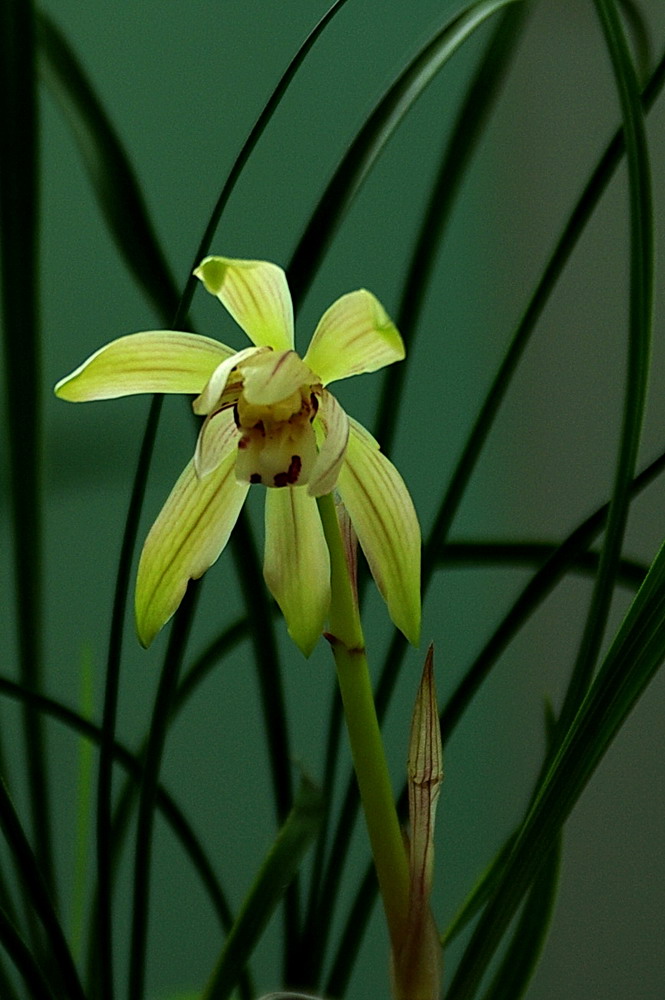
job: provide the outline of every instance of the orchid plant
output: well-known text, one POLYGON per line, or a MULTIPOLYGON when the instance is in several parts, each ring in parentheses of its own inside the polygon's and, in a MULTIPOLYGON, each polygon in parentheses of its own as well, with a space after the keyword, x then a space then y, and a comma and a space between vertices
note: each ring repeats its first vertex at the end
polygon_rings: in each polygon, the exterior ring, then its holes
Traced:
POLYGON ((194 413, 205 416, 193 457, 174 488, 147 539, 139 565, 136 592, 136 623, 141 644, 147 646, 180 605, 189 580, 199 578, 223 552, 252 483, 266 486, 264 577, 285 617, 291 637, 307 657, 323 630, 330 602, 330 560, 315 499, 337 489, 395 624, 416 645, 420 628, 420 533, 413 504, 401 477, 368 432, 349 418, 326 387, 333 381, 377 369, 404 358, 403 340, 378 301, 364 289, 340 297, 324 314, 302 361, 294 350, 293 308, 284 270, 269 262, 207 257, 194 272, 209 292, 217 296, 255 346, 236 351, 208 337, 171 331, 136 333, 107 344, 55 387, 58 397, 79 402, 147 392, 196 394, 194 413))
POLYGON ((0 759, 0 997, 4 1000, 506 1000, 648 995, 661 990, 660 796, 650 794, 648 768, 627 762, 639 738, 661 746, 655 678, 665 658, 665 572, 661 504, 647 505, 664 470, 654 243, 664 147, 654 109, 665 84, 664 11, 639 0, 582 0, 565 10, 538 0, 426 0, 411 6, 347 0, 229 3, 196 9, 150 2, 108 14, 98 5, 6 0, 0 7, 0 267, 5 407, 3 568, 0 759), (296 328, 314 329, 305 352, 296 352, 296 328), (105 227, 87 217, 89 183, 105 227), (658 832, 651 854, 644 848, 650 818, 658 832), (185 173, 166 188, 184 150, 185 173), (594 813, 583 792, 595 781, 594 813))

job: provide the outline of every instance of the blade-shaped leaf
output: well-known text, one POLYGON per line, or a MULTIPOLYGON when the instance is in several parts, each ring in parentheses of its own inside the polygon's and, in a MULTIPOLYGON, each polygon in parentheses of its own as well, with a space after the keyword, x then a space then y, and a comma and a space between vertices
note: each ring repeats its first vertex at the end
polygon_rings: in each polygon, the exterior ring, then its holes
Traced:
POLYGON ((526 992, 543 947, 552 916, 557 890, 563 838, 560 834, 547 856, 531 888, 522 914, 500 966, 485 996, 485 1000, 519 1000, 526 992))
POLYGON ((637 701, 665 659, 665 555, 665 545, 659 552, 643 584, 633 602, 599 672, 543 781, 500 877, 496 888, 480 920, 450 988, 449 997, 454 1000, 473 996, 489 961, 524 894, 589 780, 637 701))
POLYGON ((568 725, 591 678, 599 653, 609 613, 628 514, 631 483, 635 471, 645 407, 650 356, 653 301, 654 259, 653 215, 649 161, 644 115, 632 62, 613 0, 594 0, 615 74, 622 112, 629 185, 630 233, 630 308, 622 423, 616 456, 613 490, 599 569, 574 669, 559 719, 560 729, 568 725))
MULTIPOLYGON (((55 1000, 55 995, 52 991, 49 979, 39 966, 35 958, 20 934, 3 909, 0 906, 0 943, 12 961, 16 969, 20 974, 32 1000, 55 1000)), ((10 1000, 16 997, 11 981, 3 982, 3 996, 10 1000)), ((6 979, 3 973, 2 980, 6 979)))
MULTIPOLYGON (((38 309, 39 305, 38 257, 39 229, 38 145, 39 127, 35 78, 35 16, 33 3, 28 0, 8 0, 0 5, 0 121, 2 125, 2 152, 0 158, 0 300, 4 377, 4 407, 2 418, 8 432, 9 514, 12 537, 14 604, 19 669, 25 687, 37 691, 41 685, 43 656, 42 587, 42 511, 40 461, 42 412, 41 367, 38 309)), ((22 712, 31 818, 39 861, 52 893, 56 893, 51 840, 51 815, 48 764, 42 720, 27 704, 22 712)))
POLYGON ((515 0, 480 0, 469 5, 447 23, 413 59, 388 90, 357 134, 335 172, 313 213, 294 253, 287 271, 294 302, 297 306, 309 285, 338 226, 380 154, 404 117, 438 72, 471 34, 493 14, 515 0))
POLYGON ((279 832, 259 871, 225 943, 210 981, 203 994, 202 1000, 227 1000, 285 890, 297 872, 304 854, 317 832, 322 814, 322 801, 319 791, 304 778, 295 800, 293 808, 279 832))
POLYGON ((4 782, 0 780, 0 825, 12 858, 13 864, 23 886, 26 898, 44 928, 53 964, 53 970, 61 990, 69 1000, 86 1000, 85 996, 71 952, 53 903, 41 869, 32 850, 4 782))
POLYGON ((52 19, 42 11, 38 17, 39 65, 40 72, 68 122, 78 145, 102 212, 112 234, 131 271, 166 322, 171 322, 178 306, 179 295, 150 218, 138 180, 114 127, 71 47, 52 19))
POLYGON ((294 302, 297 306, 316 272, 338 226, 380 154, 404 117, 439 71, 474 31, 498 10, 516 0, 480 0, 469 4, 445 24, 409 64, 386 93, 355 137, 320 199, 295 250, 287 271, 294 302))
POLYGON ((501 91, 501 85, 511 64, 528 8, 528 4, 518 3, 506 7, 497 18, 497 24, 456 116, 450 136, 446 136, 436 176, 420 221, 418 234, 409 260, 396 314, 396 324, 409 348, 404 364, 392 366, 385 375, 375 426, 375 436, 389 453, 399 420, 400 404, 431 279, 437 270, 438 251, 474 153, 485 132, 485 128, 501 91))

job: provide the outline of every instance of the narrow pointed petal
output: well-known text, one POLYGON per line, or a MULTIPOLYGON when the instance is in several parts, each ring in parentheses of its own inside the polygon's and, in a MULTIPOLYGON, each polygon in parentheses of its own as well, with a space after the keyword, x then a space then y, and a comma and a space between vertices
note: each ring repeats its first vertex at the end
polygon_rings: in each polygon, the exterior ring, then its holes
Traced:
MULTIPOLYGON (((230 374, 239 363, 248 358, 264 351, 262 348, 250 347, 234 353, 220 362, 212 372, 199 396, 194 400, 192 405, 194 412, 198 415, 204 415, 209 413, 219 405, 223 393, 227 386, 230 374)), ((240 391, 240 379, 236 390, 240 391)))
POLYGON ((331 492, 337 483, 341 466, 344 460, 349 436, 349 418, 344 410, 332 394, 324 390, 321 394, 317 422, 321 422, 325 435, 320 446, 316 461, 309 478, 308 491, 312 497, 321 496, 331 492))
POLYGON ((240 369, 243 376, 243 394, 248 403, 254 405, 269 406, 279 402, 299 390, 302 385, 313 382, 314 377, 311 371, 293 350, 281 352, 274 351, 258 354, 241 364, 240 369))
POLYGON ((362 289, 344 295, 331 305, 319 322, 304 359, 305 363, 319 376, 324 385, 336 380, 367 372, 373 372, 406 356, 402 339, 380 302, 367 290, 362 289))
POLYGON ((228 311, 256 346, 269 346, 276 350, 289 350, 294 346, 292 301, 284 271, 274 263, 251 260, 242 260, 211 256, 205 259, 194 272, 210 293, 216 295, 228 311))
POLYGON ((201 480, 196 476, 193 460, 188 464, 177 482, 147 537, 139 563, 135 602, 137 631, 142 645, 148 646, 158 632, 177 610, 190 579, 197 579, 216 561, 226 544, 237 519, 248 490, 248 485, 237 483, 234 473, 235 456, 232 452, 213 473, 201 480))
POLYGON ((226 358, 234 354, 232 350, 219 342, 196 334, 172 331, 146 331, 121 337, 99 349, 74 371, 57 383, 54 390, 56 395, 66 400, 77 402, 114 398, 141 393, 200 393, 217 366, 226 358))
POLYGON ((322 633, 330 602, 330 570, 329 555, 316 502, 304 488, 285 487, 280 489, 267 488, 265 515, 266 538, 265 544, 264 577, 269 588, 284 614, 289 634, 305 656, 309 656, 322 633))
POLYGON ((208 475, 218 467, 231 452, 236 453, 239 434, 231 409, 227 409, 212 413, 205 420, 198 437, 194 457, 194 466, 197 477, 201 479, 208 475))
POLYGON ((338 490, 347 509, 375 581, 386 602, 393 622, 415 646, 419 640, 421 611, 420 584, 421 537, 417 518, 410 495, 401 477, 393 465, 381 452, 378 444, 365 428, 349 417, 350 433, 345 458, 338 478, 338 490))

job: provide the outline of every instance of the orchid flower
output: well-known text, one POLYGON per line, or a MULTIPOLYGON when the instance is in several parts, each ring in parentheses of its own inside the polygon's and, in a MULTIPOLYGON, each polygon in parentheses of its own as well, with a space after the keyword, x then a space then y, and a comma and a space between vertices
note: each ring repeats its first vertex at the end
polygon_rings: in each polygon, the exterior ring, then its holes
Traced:
POLYGON ((264 577, 286 620, 289 633, 305 655, 309 655, 324 627, 330 601, 330 563, 316 499, 336 489, 348 512, 371 571, 396 626, 414 643, 418 642, 420 622, 420 531, 412 502, 404 482, 367 430, 347 415, 326 386, 335 380, 377 370, 404 357, 403 341, 378 300, 364 289, 340 297, 323 315, 302 360, 294 350, 293 308, 284 270, 269 262, 207 257, 194 272, 209 292, 216 295, 254 345, 237 351, 213 339, 187 332, 151 331, 126 335, 104 346, 54 387, 58 397, 75 402, 119 397, 139 393, 182 393, 194 395, 193 412, 204 417, 193 458, 183 471, 147 537, 139 563, 135 601, 138 638, 146 647, 177 609, 190 579, 197 579, 217 560, 227 543, 252 483, 266 487, 264 577))

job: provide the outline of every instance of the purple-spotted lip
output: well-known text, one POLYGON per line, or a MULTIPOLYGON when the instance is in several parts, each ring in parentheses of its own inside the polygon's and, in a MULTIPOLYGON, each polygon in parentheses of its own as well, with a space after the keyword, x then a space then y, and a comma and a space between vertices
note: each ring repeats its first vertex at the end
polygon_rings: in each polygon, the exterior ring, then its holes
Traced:
MULTIPOLYGON (((293 455, 287 471, 278 473, 273 476, 273 481, 272 486, 278 488, 296 485, 302 468, 302 461, 300 455, 293 455)), ((250 484, 263 484, 263 479, 261 473, 255 473, 250 476, 250 484)))

